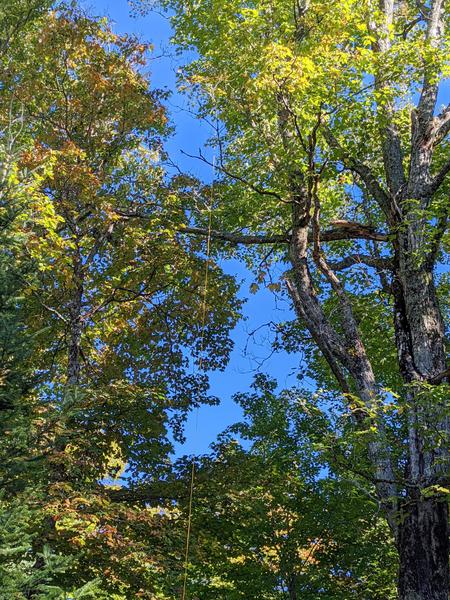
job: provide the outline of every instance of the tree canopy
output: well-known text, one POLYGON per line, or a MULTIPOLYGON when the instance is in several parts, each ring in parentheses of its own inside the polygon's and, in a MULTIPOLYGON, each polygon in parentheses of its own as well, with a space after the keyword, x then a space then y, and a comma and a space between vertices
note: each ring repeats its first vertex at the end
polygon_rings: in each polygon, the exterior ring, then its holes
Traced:
MULTIPOLYGON (((78 4, 35 0, 6 0, 0 8, 0 425, 2 436, 0 478, 1 598, 141 598, 168 600, 186 596, 200 600, 277 599, 448 600, 449 397, 448 392, 448 218, 449 200, 448 9, 444 0, 430 2, 283 0, 172 0, 132 2, 136 15, 158 5, 172 19, 174 48, 185 64, 178 74, 180 92, 187 94, 198 118, 212 123, 216 181, 206 182, 171 167, 165 144, 173 130, 167 92, 153 88, 149 70, 152 47, 131 34, 117 34, 108 18, 93 17, 78 4), (183 440, 185 419, 198 406, 219 402, 209 390, 209 373, 226 367, 233 346, 231 333, 244 312, 238 278, 226 273, 229 258, 240 258, 254 278, 251 293, 265 287, 292 306, 292 318, 276 325, 273 350, 299 355, 298 386, 284 391, 264 372, 257 373, 252 388, 234 396, 244 418, 223 432, 204 456, 173 456, 173 444, 183 440)), ((209 165, 208 153, 195 158, 209 165)))

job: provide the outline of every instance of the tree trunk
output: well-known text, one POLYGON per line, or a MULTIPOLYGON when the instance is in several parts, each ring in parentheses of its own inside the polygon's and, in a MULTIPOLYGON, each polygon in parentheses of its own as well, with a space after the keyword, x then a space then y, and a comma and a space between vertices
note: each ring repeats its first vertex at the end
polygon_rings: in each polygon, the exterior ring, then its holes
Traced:
POLYGON ((80 351, 81 339, 81 325, 79 317, 75 317, 70 324, 70 338, 68 350, 67 384, 71 386, 75 386, 79 383, 81 366, 80 368, 80 357, 81 349, 80 351))
POLYGON ((83 281, 82 264, 80 258, 78 257, 73 260, 73 269, 75 285, 74 294, 70 306, 69 344, 68 349, 67 382, 68 386, 75 386, 79 384, 81 368, 80 362, 81 357, 82 322, 81 317, 83 296, 84 290, 83 281))
POLYGON ((291 574, 288 579, 287 585, 288 589, 288 594, 289 600, 298 600, 298 598, 296 588, 297 578, 295 574, 291 574))
POLYGON ((399 600, 449 600, 449 569, 448 565, 449 543, 448 506, 446 499, 432 498, 414 501, 403 507, 398 532, 398 549, 400 562, 398 590, 399 600))
MULTIPOLYGON (((425 403, 415 396, 421 389, 421 384, 445 369, 444 330, 431 271, 426 265, 415 265, 413 250, 417 249, 416 231, 410 231, 407 239, 400 239, 396 277, 394 281, 396 338, 400 368, 405 383, 411 387, 407 390, 409 407, 408 422, 408 478, 417 491, 445 480, 445 471, 448 467, 444 450, 434 437, 432 423, 436 423, 444 435, 448 430, 448 423, 441 406, 431 398, 425 403)), ((396 537, 400 563, 398 586, 400 600, 448 600, 448 569, 449 535, 448 510, 446 501, 436 496, 425 499, 418 494, 403 502, 396 492, 395 478, 390 461, 390 451, 384 439, 383 420, 377 422, 379 436, 369 444, 369 455, 374 468, 378 494, 393 533, 396 537)), ((358 395, 368 409, 372 408, 377 392, 374 376, 350 308, 346 309, 344 297, 342 317, 344 333, 342 337, 331 326, 315 293, 307 262, 307 235, 304 226, 293 230, 291 248, 293 279, 288 285, 298 315, 305 323, 341 384, 345 381, 344 372, 352 377, 358 395)))
POLYGON ((444 343, 445 335, 445 329, 437 297, 431 264, 427 265, 423 250, 426 240, 423 232, 424 224, 420 222, 411 224, 405 231, 398 234, 397 250, 398 256, 398 277, 402 284, 404 292, 405 315, 409 330, 411 349, 415 368, 420 379, 427 379, 445 370, 446 362, 444 343))

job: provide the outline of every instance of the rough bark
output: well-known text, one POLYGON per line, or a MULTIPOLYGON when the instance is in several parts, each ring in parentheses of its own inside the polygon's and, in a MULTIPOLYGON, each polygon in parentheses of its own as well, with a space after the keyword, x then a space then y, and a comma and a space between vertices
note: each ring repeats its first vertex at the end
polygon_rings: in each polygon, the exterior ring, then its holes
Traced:
MULTIPOLYGON (((399 512, 399 498, 389 450, 384 438, 383 420, 375 415, 375 423, 378 429, 377 439, 371 441, 368 450, 373 467, 377 493, 397 543, 400 563, 399 582, 399 600, 443 600, 448 598, 448 542, 449 532, 447 504, 437 497, 427 498, 421 494, 427 487, 448 480, 448 455, 446 447, 440 449, 432 437, 424 438, 424 431, 432 431, 436 424, 444 435, 449 433, 448 417, 442 418, 442 407, 430 401, 425 407, 416 398, 421 383, 437 379, 442 384, 440 374, 446 372, 443 323, 430 266, 424 261, 417 260, 417 252, 422 243, 417 226, 405 228, 398 233, 395 259, 393 263, 394 320, 400 372, 408 388, 408 488, 399 512)), ((297 314, 306 325, 344 392, 348 392, 347 378, 351 379, 358 395, 369 413, 377 415, 377 384, 346 295, 323 264, 322 269, 328 276, 340 303, 344 335, 339 335, 329 322, 316 294, 308 264, 308 234, 306 224, 293 228, 290 249, 293 274, 288 286, 297 314)))
POLYGON ((416 400, 416 391, 420 390, 420 382, 433 380, 446 370, 444 326, 436 294, 432 271, 429 265, 417 261, 417 253, 423 242, 417 222, 398 234, 397 257, 397 281, 394 286, 395 308, 395 326, 400 370, 406 384, 410 384, 407 398, 409 407, 408 422, 408 479, 418 487, 408 494, 408 500, 402 508, 398 531, 398 548, 400 563, 398 591, 400 600, 448 600, 449 570, 449 526, 447 501, 439 498, 420 499, 420 491, 429 486, 440 482, 444 484, 449 475, 448 448, 438 444, 440 435, 448 436, 450 430, 448 420, 443 414, 445 407, 431 401, 425 405, 416 400), (432 432, 437 429, 439 434, 433 440, 433 432, 424 438, 424 432, 432 432))
MULTIPOLYGON (((292 237, 291 231, 284 234, 268 235, 258 234, 252 235, 239 232, 234 233, 214 230, 208 232, 208 229, 195 227, 184 227, 178 232, 205 237, 210 235, 212 239, 231 243, 236 245, 241 244, 246 245, 289 244, 292 237)), ((388 242, 388 236, 381 232, 377 231, 373 228, 364 224, 348 221, 332 221, 333 227, 322 232, 321 238, 324 242, 356 239, 380 241, 388 242)), ((312 243, 312 234, 308 232, 308 240, 312 243)), ((131 218, 137 215, 122 215, 126 218, 131 218)))
POLYGON ((288 287, 298 315, 305 323, 312 336, 328 363, 345 393, 349 392, 345 377, 346 372, 353 380, 358 394, 368 414, 373 414, 379 435, 369 443, 369 454, 374 467, 374 474, 379 497, 386 511, 391 528, 396 532, 395 507, 396 487, 391 461, 383 440, 384 434, 382 421, 377 419, 377 388, 374 374, 358 330, 350 304, 342 294, 342 318, 345 328, 345 340, 338 334, 329 322, 317 297, 308 265, 308 236, 306 226, 294 228, 290 250, 293 273, 292 282, 288 287))
POLYGON ((414 501, 404 506, 401 515, 402 523, 399 529, 398 548, 400 563, 398 590, 399 600, 448 600, 448 556, 449 550, 448 505, 446 499, 433 498, 414 501))
MULTIPOLYGON (((393 235, 394 250, 392 290, 394 301, 393 317, 400 372, 406 385, 407 415, 407 478, 409 483, 397 522, 396 538, 400 561, 399 584, 399 599, 404 600, 447 600, 449 579, 448 560, 448 543, 449 531, 447 502, 437 497, 427 498, 426 487, 436 484, 448 485, 449 476, 448 445, 450 424, 444 407, 430 399, 424 402, 420 397, 422 382, 446 384, 448 369, 445 356, 444 327, 433 279, 433 271, 436 252, 426 257, 424 250, 426 217, 424 211, 431 203, 431 194, 437 191, 450 169, 450 162, 445 163, 437 175, 432 177, 432 164, 434 148, 448 132, 448 107, 438 117, 434 117, 439 86, 433 66, 424 65, 422 90, 417 107, 412 113, 411 139, 408 178, 404 174, 401 142, 393 122, 394 107, 385 105, 380 124, 380 129, 387 194, 382 191, 367 166, 355 157, 348 156, 329 131, 324 131, 331 147, 338 150, 349 168, 360 177, 384 213, 393 235), (444 444, 438 442, 443 435, 444 444)), ((426 38, 431 46, 436 47, 442 35, 445 0, 432 0, 428 8, 426 38)), ((385 21, 371 26, 377 37, 375 49, 382 53, 389 50, 388 28, 393 23, 395 6, 391 0, 380 0, 379 6, 385 21)))
POLYGON ((430 378, 445 370, 446 366, 444 343, 444 326, 436 294, 432 271, 418 261, 417 255, 424 243, 423 236, 415 232, 410 226, 406 233, 399 234, 399 269, 398 276, 402 284, 405 303, 406 318, 410 331, 412 356, 415 368, 419 377, 425 380, 430 378))

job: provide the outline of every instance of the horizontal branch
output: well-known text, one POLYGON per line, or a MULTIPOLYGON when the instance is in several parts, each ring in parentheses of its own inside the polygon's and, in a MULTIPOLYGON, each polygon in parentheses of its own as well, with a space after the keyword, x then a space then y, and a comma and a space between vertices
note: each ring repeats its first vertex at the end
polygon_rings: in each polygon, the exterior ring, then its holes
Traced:
MULTIPOLYGON (((184 227, 178 232, 194 235, 207 237, 209 234, 212 239, 228 242, 236 245, 240 244, 247 245, 258 245, 283 243, 290 244, 291 237, 291 233, 270 235, 246 234, 238 232, 226 232, 214 230, 209 231, 207 228, 191 227, 184 227)), ((388 235, 375 231, 372 227, 354 222, 346 221, 335 221, 331 224, 335 226, 321 233, 321 242, 338 241, 356 239, 363 239, 375 241, 388 241, 388 235)), ((312 234, 308 234, 308 239, 311 243, 313 240, 312 234)))
POLYGON ((330 267, 334 270, 343 270, 359 264, 364 264, 370 267, 378 269, 392 269, 392 264, 391 260, 387 258, 375 257, 368 255, 356 254, 352 254, 347 256, 341 260, 328 263, 330 267))
POLYGON ((194 235, 208 237, 209 235, 213 239, 232 243, 237 245, 239 244, 248 245, 285 243, 289 243, 290 239, 290 234, 268 235, 248 235, 240 233, 223 232, 215 230, 210 231, 206 228, 190 227, 184 227, 178 232, 194 235))
MULTIPOLYGON (((377 231, 371 226, 352 221, 339 220, 331 221, 332 228, 321 232, 320 238, 323 242, 344 240, 357 239, 363 239, 375 241, 388 241, 389 237, 388 235, 377 231)), ((312 236, 308 238, 312 241, 312 236)))

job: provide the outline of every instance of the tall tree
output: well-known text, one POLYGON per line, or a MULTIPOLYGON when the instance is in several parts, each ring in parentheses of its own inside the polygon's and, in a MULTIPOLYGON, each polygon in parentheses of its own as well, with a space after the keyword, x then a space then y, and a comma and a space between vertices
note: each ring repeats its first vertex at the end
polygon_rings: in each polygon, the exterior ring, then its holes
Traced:
MULTIPOLYGON (((47 226, 56 222, 52 208, 40 191, 41 182, 51 172, 51 163, 44 161, 31 171, 22 167, 22 156, 30 147, 31 139, 26 135, 23 115, 13 119, 2 132, 0 151, 2 170, 0 185, 0 312, 1 319, 0 338, 0 430, 2 438, 0 478, 0 536, 2 551, 0 560, 1 598, 59 598, 65 591, 55 584, 55 579, 63 573, 70 563, 70 556, 55 553, 49 545, 41 546, 38 554, 33 550, 40 535, 41 525, 46 519, 47 484, 50 471, 47 458, 49 450, 47 435, 54 416, 48 406, 39 396, 39 378, 34 369, 33 357, 44 331, 30 330, 27 324, 27 298, 30 288, 36 284, 37 265, 27 250, 27 246, 32 240, 28 227, 24 226, 37 205, 46 215, 47 226)), ((82 597, 77 591, 73 587, 72 592, 82 597)), ((88 587, 93 591, 92 581, 88 587)))
MULTIPOLYGON (((209 265, 211 302, 205 316, 205 335, 201 337, 204 243, 189 243, 177 234, 184 217, 182 196, 191 183, 180 178, 170 186, 163 167, 164 153, 162 143, 169 130, 161 93, 152 89, 145 71, 149 47, 132 37, 114 34, 107 20, 91 18, 73 5, 55 9, 39 12, 10 44, 1 58, 0 122, 6 130, 13 115, 25 143, 17 149, 11 175, 8 154, 2 152, 2 165, 8 185, 2 197, 1 217, 14 223, 14 239, 9 228, 0 241, 6 264, 24 263, 33 276, 25 278, 18 267, 14 282, 7 271, 0 283, 11 286, 0 294, 4 328, 0 333, 4 362, 1 374, 9 386, 1 398, 20 396, 26 416, 18 423, 18 413, 7 413, 1 424, 12 444, 18 443, 26 465, 34 465, 36 478, 27 478, 32 469, 17 473, 17 460, 5 460, 2 481, 12 479, 11 498, 17 509, 33 507, 32 514, 15 511, 25 536, 14 557, 26 570, 17 597, 59 597, 64 593, 87 597, 155 597, 160 574, 167 564, 161 551, 165 518, 158 509, 133 509, 109 501, 110 480, 123 472, 128 486, 139 480, 151 481, 169 472, 170 431, 180 438, 185 414, 199 402, 212 402, 205 374, 192 375, 189 347, 211 368, 221 368, 232 346, 227 334, 237 318, 239 303, 232 300, 236 284, 215 265, 209 265), (29 381, 22 373, 32 380, 32 387, 23 398, 20 386, 29 381), (18 352, 11 331, 18 333, 18 352), (23 186, 30 173, 33 186, 23 186), (14 198, 8 189, 14 185, 18 188, 14 198)), ((11 2, 12 13, 20 22, 24 4, 11 2)), ((15 536, 20 526, 10 531, 4 522, 0 535, 15 536)), ((11 568, 11 560, 6 561, 5 571, 11 568)))
MULTIPOLYGON (((184 68, 182 79, 199 101, 199 115, 218 119, 216 142, 220 155, 219 166, 226 184, 216 207, 214 237, 223 242, 263 248, 264 256, 290 263, 284 281, 296 312, 300 329, 307 330, 352 412, 355 428, 364 431, 367 478, 374 484, 401 557, 397 590, 402 600, 448 599, 448 531, 449 436, 448 371, 442 296, 447 290, 439 267, 447 242, 450 106, 440 107, 442 83, 448 75, 448 16, 445 0, 336 2, 275 0, 177 1, 162 2, 174 11, 175 41, 183 48, 195 48, 199 57, 184 68), (385 360, 396 355, 395 368, 385 360)), ((205 236, 200 218, 188 232, 205 236)))
MULTIPOLYGON (((176 234, 183 216, 175 191, 166 184, 162 160, 162 137, 167 131, 167 120, 159 92, 150 90, 148 79, 139 71, 146 62, 147 46, 130 37, 114 35, 106 21, 92 19, 74 8, 48 14, 43 29, 24 41, 29 50, 23 62, 17 61, 4 78, 2 97, 5 106, 19 100, 24 110, 26 127, 35 147, 22 155, 22 165, 31 170, 45 158, 54 166, 40 181, 40 203, 35 203, 22 221, 29 234, 28 251, 38 265, 37 284, 30 288, 27 309, 30 329, 47 327, 47 338, 42 340, 35 362, 49 399, 59 401, 69 392, 92 390, 101 403, 88 402, 89 422, 102 437, 111 435, 128 455, 129 460, 152 440, 164 436, 170 412, 183 415, 196 403, 207 400, 207 382, 204 376, 195 377, 189 372, 188 347, 195 346, 200 354, 201 285, 203 276, 202 244, 183 243, 176 234)), ((226 333, 236 320, 238 304, 218 303, 213 298, 233 297, 235 283, 212 266, 210 279, 211 307, 208 311, 203 351, 209 354, 208 367, 220 367, 231 346, 226 333)))

